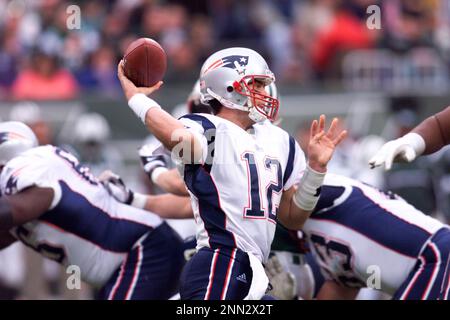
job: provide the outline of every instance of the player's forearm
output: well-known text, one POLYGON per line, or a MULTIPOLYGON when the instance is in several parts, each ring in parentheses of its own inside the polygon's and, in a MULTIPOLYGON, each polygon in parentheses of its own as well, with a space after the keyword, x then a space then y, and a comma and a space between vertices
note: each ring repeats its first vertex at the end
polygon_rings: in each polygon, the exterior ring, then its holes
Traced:
POLYGON ((3 201, 8 205, 12 221, 7 218, 2 221, 1 224, 0 230, 8 230, 12 227, 10 224, 14 226, 20 225, 36 219, 39 217, 49 209, 53 200, 54 194, 54 190, 51 188, 31 187, 13 195, 4 196, 1 198, 6 197, 3 201))
POLYGON ((136 93, 128 101, 129 106, 141 120, 149 130, 167 149, 171 150, 176 146, 182 144, 182 150, 194 150, 192 146, 198 146, 195 142, 195 137, 188 130, 184 128, 183 124, 161 108, 157 102, 141 93, 136 93))
POLYGON ((170 194, 163 194, 165 195, 147 196, 147 201, 144 208, 145 210, 150 211, 158 215, 163 218, 168 219, 184 219, 193 218, 193 213, 190 201, 190 198, 177 196, 170 194))
POLYGON ((181 196, 189 196, 184 182, 176 169, 172 169, 164 172, 158 175, 155 182, 160 188, 166 192, 176 195, 181 196))
POLYGON ((358 293, 358 289, 341 286, 334 281, 328 280, 322 286, 317 295, 317 300, 354 300, 358 293))
POLYGON ((287 228, 293 230, 297 230, 301 229, 306 221, 309 217, 311 211, 307 211, 299 208, 293 201, 293 196, 297 189, 295 186, 288 190, 283 193, 278 212, 278 220, 287 228))
POLYGON ((440 149, 444 146, 450 143, 450 107, 448 107, 440 112, 430 117, 425 120, 412 130, 413 133, 417 133, 424 139, 425 143, 425 149, 423 154, 430 154, 440 149))
POLYGON ((324 172, 319 172, 313 169, 308 165, 305 170, 301 179, 297 187, 293 187, 283 194, 282 200, 280 204, 280 212, 283 208, 283 215, 280 220, 288 228, 295 230, 301 229, 315 207, 319 199, 321 187, 326 174, 326 167, 323 168, 324 172))
POLYGON ((151 108, 153 109, 148 110, 145 117, 145 125, 152 133, 167 149, 171 150, 179 143, 183 141, 187 142, 189 138, 192 139, 192 137, 188 130, 186 130, 181 122, 174 118, 164 110, 155 108, 151 108))
POLYGON ((280 219, 281 223, 287 228, 293 230, 299 230, 303 228, 304 224, 308 218, 309 218, 312 211, 308 211, 301 209, 292 201, 291 200, 290 207, 288 213, 284 219, 280 219))

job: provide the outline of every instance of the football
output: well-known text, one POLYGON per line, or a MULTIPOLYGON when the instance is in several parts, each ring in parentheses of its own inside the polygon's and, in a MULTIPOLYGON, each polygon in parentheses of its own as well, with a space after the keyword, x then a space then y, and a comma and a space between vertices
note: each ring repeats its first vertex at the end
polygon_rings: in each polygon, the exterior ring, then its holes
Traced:
POLYGON ((124 74, 138 87, 150 87, 154 85, 163 78, 166 71, 167 63, 166 53, 159 43, 152 39, 148 38, 139 38, 131 43, 126 50, 123 61, 124 61, 124 74))

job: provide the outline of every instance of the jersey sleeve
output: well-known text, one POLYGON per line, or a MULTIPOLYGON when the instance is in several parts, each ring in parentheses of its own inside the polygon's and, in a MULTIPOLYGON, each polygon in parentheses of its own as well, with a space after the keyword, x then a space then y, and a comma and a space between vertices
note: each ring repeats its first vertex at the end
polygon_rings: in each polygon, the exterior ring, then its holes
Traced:
POLYGON ((306 162, 304 153, 298 144, 293 137, 289 136, 289 151, 287 163, 283 178, 283 189, 286 190, 290 189, 293 186, 299 183, 301 177, 306 167, 306 162))
POLYGON ((212 131, 216 128, 215 127, 210 120, 205 117, 198 114, 189 114, 184 116, 179 119, 183 124, 185 128, 189 130, 196 138, 200 142, 203 154, 202 155, 202 162, 205 162, 208 154, 208 146, 210 145, 215 134, 216 133, 212 131))
POLYGON ((33 186, 46 187, 53 187, 51 181, 49 180, 50 174, 48 171, 48 166, 38 159, 32 158, 18 157, 7 163, 2 172, 0 179, 0 183, 1 193, 5 195, 13 195, 19 193, 25 189, 33 186))

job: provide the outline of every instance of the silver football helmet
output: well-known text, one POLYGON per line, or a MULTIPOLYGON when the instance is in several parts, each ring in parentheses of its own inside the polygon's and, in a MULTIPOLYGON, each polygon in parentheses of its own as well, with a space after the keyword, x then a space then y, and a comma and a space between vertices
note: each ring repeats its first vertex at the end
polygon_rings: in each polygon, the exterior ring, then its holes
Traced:
POLYGON ((0 123, 0 164, 1 166, 5 165, 8 161, 31 148, 38 146, 37 138, 31 129, 26 125, 20 122, 14 121, 9 121, 0 123))
POLYGON ((80 144, 91 142, 104 143, 110 136, 110 127, 107 121, 104 116, 98 113, 93 112, 83 114, 78 118, 74 126, 73 137, 75 143, 82 143, 80 144))
POLYGON ((225 107, 249 112, 249 117, 256 122, 260 122, 268 119, 272 121, 276 119, 279 107, 278 100, 266 92, 265 94, 255 90, 255 86, 256 82, 262 82, 266 87, 271 85, 275 80, 274 74, 272 73, 263 57, 252 49, 236 47, 222 50, 215 53, 206 60, 201 69, 200 80, 201 99, 203 103, 216 99, 225 107))
POLYGON ((279 101, 278 89, 277 88, 275 84, 275 82, 272 82, 267 88, 268 93, 270 96, 278 101, 279 101))

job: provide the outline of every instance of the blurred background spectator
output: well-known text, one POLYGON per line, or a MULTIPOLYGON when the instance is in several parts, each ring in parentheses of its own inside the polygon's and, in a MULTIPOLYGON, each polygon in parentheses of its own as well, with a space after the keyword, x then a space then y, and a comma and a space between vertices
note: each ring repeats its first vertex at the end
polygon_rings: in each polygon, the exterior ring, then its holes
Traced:
POLYGON ((111 170, 114 172, 121 172, 122 162, 122 158, 118 150, 109 144, 111 136, 110 131, 110 127, 106 119, 101 115, 97 113, 87 113, 81 115, 74 124, 72 135, 73 139, 71 152, 76 155, 80 162, 88 167, 94 176, 98 176, 105 170, 111 170))
POLYGON ((45 121, 40 109, 39 105, 33 102, 28 101, 24 101, 16 104, 12 107, 9 116, 9 121, 17 121, 22 122, 29 126, 33 131, 38 139, 39 145, 43 145, 52 144, 53 142, 52 130, 48 122, 45 121))
MULTIPOLYGON (((361 49, 387 49, 398 54, 405 54, 416 48, 431 48, 438 54, 432 59, 441 59, 449 56, 450 50, 448 15, 450 11, 447 1, 431 0, 418 1, 410 0, 375 1, 369 0, 264 0, 260 1, 202 0, 191 1, 163 0, 146 0, 76 1, 80 7, 81 29, 69 30, 66 25, 69 14, 66 10, 71 3, 63 0, 0 0, 0 86, 6 98, 27 99, 71 99, 82 93, 95 91, 107 95, 117 95, 116 64, 130 42, 141 36, 151 37, 160 42, 168 54, 169 68, 166 79, 171 82, 192 81, 196 79, 202 62, 214 50, 228 46, 247 46, 260 51, 269 61, 279 81, 298 83, 307 87, 324 85, 331 80, 339 80, 346 69, 341 67, 347 53, 361 49), (367 28, 367 8, 371 5, 380 5, 380 30, 367 28)), ((352 55, 352 60, 359 58, 352 55)))
POLYGON ((17 100, 29 99, 32 100, 57 100, 72 99, 76 97, 77 89, 77 85, 75 79, 71 73, 61 68, 57 60, 57 56, 39 51, 32 54, 29 65, 19 72, 12 85, 12 97, 17 100))

